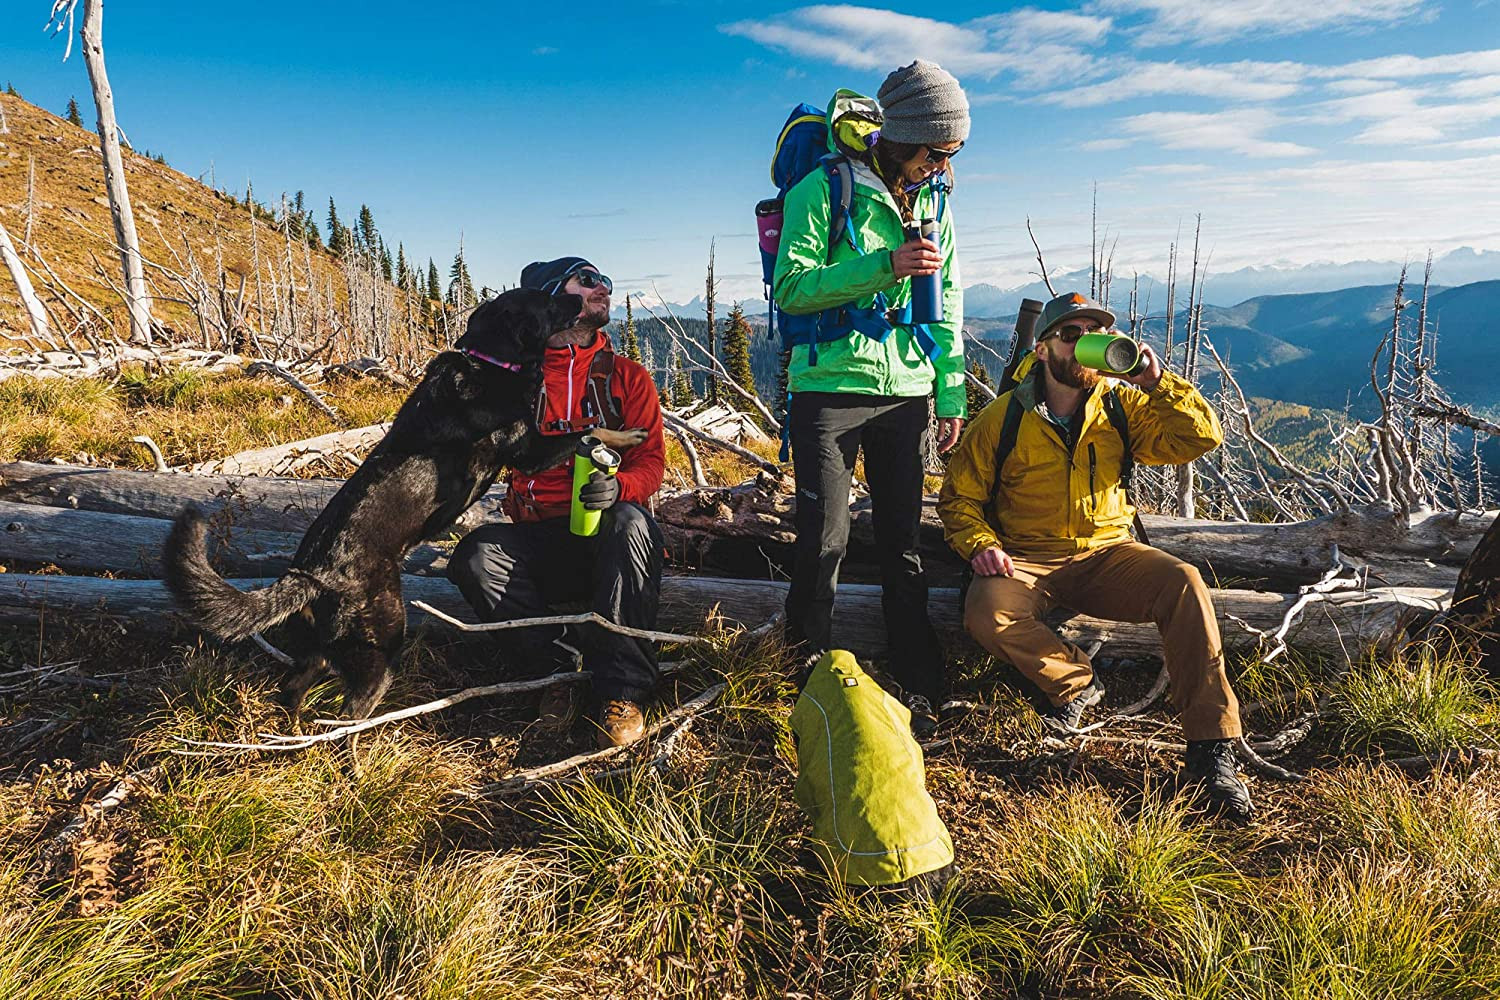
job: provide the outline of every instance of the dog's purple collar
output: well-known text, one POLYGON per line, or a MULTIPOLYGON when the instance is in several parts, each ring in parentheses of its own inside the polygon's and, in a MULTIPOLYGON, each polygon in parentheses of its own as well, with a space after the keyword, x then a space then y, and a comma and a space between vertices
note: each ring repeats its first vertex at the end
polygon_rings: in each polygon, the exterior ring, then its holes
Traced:
POLYGON ((478 359, 508 370, 520 372, 523 366, 519 363, 502 361, 478 351, 471 349, 466 349, 464 353, 471 357, 478 359))

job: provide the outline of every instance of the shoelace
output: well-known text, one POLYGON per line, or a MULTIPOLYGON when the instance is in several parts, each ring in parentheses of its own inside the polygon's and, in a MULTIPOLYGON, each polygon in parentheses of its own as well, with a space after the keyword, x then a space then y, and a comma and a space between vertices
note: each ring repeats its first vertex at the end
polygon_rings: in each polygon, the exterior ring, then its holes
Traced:
POLYGON ((909 710, 912 714, 929 715, 933 714, 931 703, 925 696, 916 695, 910 697, 906 703, 909 710))

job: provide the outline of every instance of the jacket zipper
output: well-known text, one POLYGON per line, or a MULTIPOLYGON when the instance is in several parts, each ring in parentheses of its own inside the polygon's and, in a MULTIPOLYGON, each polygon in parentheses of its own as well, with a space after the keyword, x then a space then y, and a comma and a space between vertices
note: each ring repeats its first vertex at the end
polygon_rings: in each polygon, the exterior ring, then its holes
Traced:
POLYGON ((1097 510, 1095 476, 1096 468, 1096 450, 1094 442, 1090 442, 1088 446, 1089 462, 1089 498, 1090 516, 1097 521, 1097 510))
POLYGON ((564 418, 571 427, 571 416, 573 408, 573 379, 577 350, 576 345, 569 345, 570 358, 567 376, 567 394, 564 418))

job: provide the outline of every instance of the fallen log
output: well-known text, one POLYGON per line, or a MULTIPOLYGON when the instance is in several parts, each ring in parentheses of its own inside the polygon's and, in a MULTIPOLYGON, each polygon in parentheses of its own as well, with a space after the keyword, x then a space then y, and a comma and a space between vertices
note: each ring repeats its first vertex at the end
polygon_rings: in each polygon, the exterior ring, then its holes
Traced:
MULTIPOLYGON (((1382 505, 1372 505, 1291 524, 1207 521, 1160 515, 1142 515, 1153 544, 1197 566, 1211 582, 1289 590, 1316 581, 1333 562, 1335 546, 1345 562, 1369 569, 1374 581, 1388 586, 1452 588, 1462 565, 1497 514, 1464 515, 1455 520, 1451 513, 1421 513, 1404 519, 1382 505)), ((779 490, 771 477, 763 476, 732 488, 683 491, 661 497, 656 512, 677 558, 687 564, 762 573, 768 558, 786 566, 794 533, 795 497, 779 490)), ((963 565, 944 540, 933 497, 924 500, 920 537, 922 555, 934 582, 955 583, 963 565)), ((852 504, 849 559, 857 564, 876 562, 872 512, 868 498, 852 504)))
MULTIPOLYGON (((1362 592, 1335 593, 1308 607, 1287 638, 1292 647, 1342 657, 1370 647, 1386 647, 1401 639, 1414 620, 1430 616, 1447 604, 1447 593, 1422 588, 1380 588, 1362 592)), ((170 596, 161 581, 0 574, 0 606, 46 608, 51 613, 101 614, 147 631, 169 631, 181 624, 170 596)), ((663 580, 659 628, 687 632, 701 625, 713 609, 750 628, 782 610, 786 594, 785 583, 671 575, 663 580)), ((1227 648, 1249 647, 1262 640, 1230 620, 1229 615, 1262 632, 1275 632, 1297 595, 1219 589, 1212 593, 1227 648)), ((885 655, 885 634, 878 586, 842 585, 835 609, 835 642, 862 656, 879 657, 885 655)), ((1160 638, 1154 625, 1106 622, 1076 615, 1059 624, 1060 632, 1073 641, 1103 640, 1108 655, 1129 657, 1161 655, 1160 638)), ((406 600, 420 600, 465 621, 475 621, 465 601, 448 580, 432 577, 404 576, 403 585, 406 600)), ((978 649, 963 633, 957 590, 934 587, 930 606, 933 623, 954 651, 978 649)), ((271 579, 238 579, 229 582, 243 589, 269 585, 271 579)), ((409 620, 444 627, 440 621, 412 610, 409 620)))
POLYGON ((197 474, 247 475, 251 476, 284 474, 293 471, 312 457, 327 455, 340 456, 343 452, 370 449, 383 438, 391 424, 383 423, 330 433, 285 444, 243 451, 224 458, 196 464, 187 471, 197 474))
MULTIPOLYGON (((1315 581, 1332 563, 1335 544, 1344 559, 1371 569, 1373 582, 1385 585, 1451 589, 1462 565, 1496 515, 1417 514, 1403 524, 1387 508, 1371 506, 1291 524, 1218 522, 1153 515, 1143 517, 1154 543, 1199 567, 1210 581, 1287 590, 1315 581)), ((236 527, 301 533, 341 485, 343 481, 245 476, 201 476, 15 462, 0 465, 0 501, 163 518, 172 518, 190 501, 236 527)), ((764 576, 768 562, 788 566, 793 539, 794 497, 778 488, 776 479, 764 475, 733 488, 667 491, 658 498, 656 514, 677 564, 764 576)), ((932 498, 927 499, 922 526, 923 551, 934 584, 956 584, 961 565, 943 541, 932 498)), ((847 579, 871 578, 875 562, 872 521, 867 499, 853 504, 847 579)), ((454 530, 461 533, 500 516, 503 487, 495 487, 460 519, 454 530)), ((243 572, 272 572, 269 566, 246 567, 243 572)))
MULTIPOLYGON (((0 501, 13 503, 169 519, 174 518, 188 502, 196 504, 209 516, 219 515, 222 522, 245 528, 302 534, 345 481, 334 479, 302 479, 232 475, 190 475, 23 462, 0 463, 0 501)), ((498 517, 504 488, 494 487, 461 517, 454 530, 463 531, 498 517)))
MULTIPOLYGON (((0 500, 0 565, 18 562, 50 564, 71 572, 120 573, 161 577, 161 552, 173 523, 166 519, 13 503, 0 500)), ((210 520, 208 547, 211 564, 222 574, 236 576, 278 575, 285 572, 302 539, 301 533, 255 529, 222 517, 210 520)), ((407 555, 405 572, 426 575, 441 575, 446 569, 448 554, 435 546, 419 545, 407 555)))

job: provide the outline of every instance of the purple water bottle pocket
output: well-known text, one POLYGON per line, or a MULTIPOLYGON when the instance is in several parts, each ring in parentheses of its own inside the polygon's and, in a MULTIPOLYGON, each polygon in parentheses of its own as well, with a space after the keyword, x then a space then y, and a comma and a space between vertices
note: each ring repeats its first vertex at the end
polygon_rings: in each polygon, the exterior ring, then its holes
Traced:
POLYGON ((763 200, 757 203, 755 211, 757 232, 763 270, 763 281, 768 285, 772 284, 776 258, 778 253, 784 215, 782 198, 763 200))

